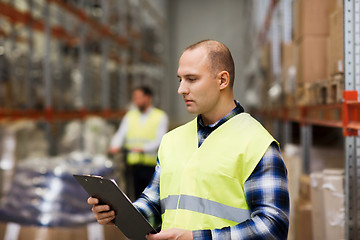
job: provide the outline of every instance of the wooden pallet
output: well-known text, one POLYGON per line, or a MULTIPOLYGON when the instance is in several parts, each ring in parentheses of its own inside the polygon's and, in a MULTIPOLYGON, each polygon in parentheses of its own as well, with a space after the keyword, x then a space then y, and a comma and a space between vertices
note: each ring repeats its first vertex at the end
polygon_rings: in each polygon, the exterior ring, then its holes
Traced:
POLYGON ((329 104, 340 103, 342 100, 342 96, 344 89, 344 79, 343 74, 338 74, 333 76, 329 80, 319 81, 311 83, 305 83, 299 84, 296 93, 296 100, 298 105, 316 105, 329 104))
POLYGON ((311 105, 312 105, 313 98, 311 88, 312 84, 308 83, 299 83, 296 88, 295 95, 295 99, 296 105, 302 106, 311 105))
POLYGON ((324 82, 320 82, 319 84, 318 91, 320 93, 321 97, 320 99, 322 104, 330 104, 339 103, 342 101, 344 88, 344 79, 343 74, 338 74, 333 76, 330 80, 324 82))

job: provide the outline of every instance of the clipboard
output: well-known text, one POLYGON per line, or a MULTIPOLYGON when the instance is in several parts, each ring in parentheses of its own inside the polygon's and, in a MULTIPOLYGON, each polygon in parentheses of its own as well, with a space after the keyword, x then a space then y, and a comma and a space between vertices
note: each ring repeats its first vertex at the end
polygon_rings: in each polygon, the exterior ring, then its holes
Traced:
POLYGON ((78 182, 86 191, 89 195, 93 197, 98 198, 101 204, 109 205, 111 209, 115 211, 116 216, 113 221, 116 226, 120 229, 127 238, 137 240, 142 240, 146 239, 145 235, 149 233, 156 233, 156 231, 139 211, 135 207, 130 200, 126 195, 117 185, 114 181, 99 176, 87 175, 73 175, 78 182))

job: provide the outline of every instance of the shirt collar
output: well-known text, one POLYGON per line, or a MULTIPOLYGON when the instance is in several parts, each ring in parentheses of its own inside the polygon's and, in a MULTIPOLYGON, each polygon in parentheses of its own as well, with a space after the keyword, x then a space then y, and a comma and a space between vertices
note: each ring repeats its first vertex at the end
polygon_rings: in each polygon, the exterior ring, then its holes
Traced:
POLYGON ((198 126, 202 127, 203 128, 209 127, 210 128, 216 128, 220 126, 220 125, 224 123, 228 120, 237 115, 243 112, 244 112, 244 108, 242 107, 238 101, 234 100, 235 104, 236 104, 235 108, 224 117, 218 121, 214 123, 207 126, 203 123, 201 115, 199 115, 197 116, 197 120, 198 126))

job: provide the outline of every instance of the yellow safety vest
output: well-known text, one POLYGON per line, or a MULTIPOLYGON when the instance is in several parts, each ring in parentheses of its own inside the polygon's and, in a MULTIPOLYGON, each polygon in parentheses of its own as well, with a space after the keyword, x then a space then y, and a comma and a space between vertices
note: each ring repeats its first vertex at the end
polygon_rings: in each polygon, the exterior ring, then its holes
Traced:
POLYGON ((233 117, 211 133, 202 144, 198 147, 197 123, 196 119, 168 133, 164 136, 159 149, 159 157, 161 169, 160 182, 160 200, 162 211, 162 229, 177 228, 190 230, 213 229, 233 226, 250 218, 249 208, 244 193, 244 184, 274 139, 263 127, 263 126, 248 114, 242 113, 233 117))
MULTIPOLYGON (((128 149, 137 148, 142 149, 147 142, 153 141, 156 137, 157 132, 160 124, 161 119, 163 118, 165 113, 161 109, 153 108, 149 114, 148 118, 146 119, 145 123, 140 123, 141 112, 137 109, 133 110, 130 110, 127 114, 128 123, 129 127, 126 135, 126 139, 125 148, 128 149)), ((129 151, 127 155, 127 163, 130 165, 136 165, 138 164, 150 166, 156 166, 157 153, 143 153, 133 152, 129 151)))

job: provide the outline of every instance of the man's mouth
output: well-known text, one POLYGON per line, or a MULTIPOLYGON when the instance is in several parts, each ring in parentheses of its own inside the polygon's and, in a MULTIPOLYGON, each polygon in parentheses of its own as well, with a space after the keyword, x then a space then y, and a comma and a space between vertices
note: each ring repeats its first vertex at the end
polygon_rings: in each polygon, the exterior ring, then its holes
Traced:
POLYGON ((185 103, 185 104, 189 104, 193 102, 193 101, 188 99, 184 99, 185 103))

